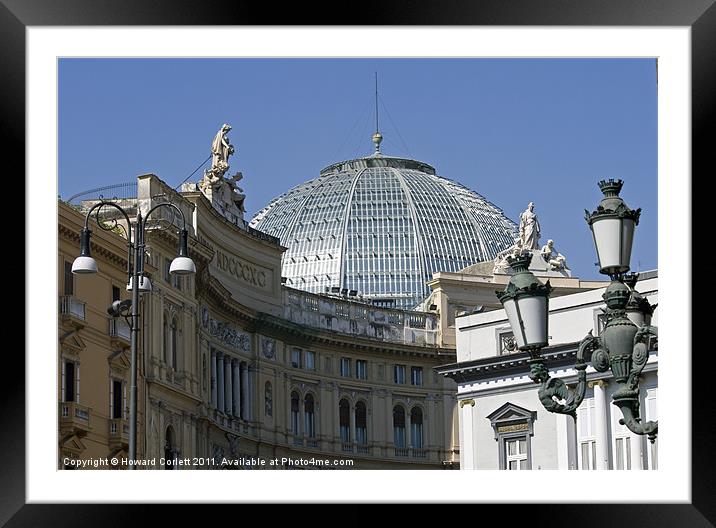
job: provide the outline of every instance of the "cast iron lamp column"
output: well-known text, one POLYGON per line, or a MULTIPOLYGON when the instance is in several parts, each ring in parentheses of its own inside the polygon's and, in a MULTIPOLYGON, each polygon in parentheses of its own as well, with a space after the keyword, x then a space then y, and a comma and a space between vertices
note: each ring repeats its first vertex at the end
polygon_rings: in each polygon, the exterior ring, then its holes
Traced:
POLYGON ((653 444, 657 436, 658 422, 643 422, 639 413, 639 377, 648 359, 648 342, 650 337, 657 338, 657 329, 649 324, 655 305, 650 305, 633 287, 638 276, 628 275, 634 230, 639 221, 640 209, 631 210, 619 196, 623 184, 621 180, 605 180, 598 183, 604 197, 593 213, 586 211, 586 219, 592 231, 600 267, 600 273, 609 275, 612 281, 603 295, 606 305, 607 324, 599 337, 593 337, 591 330, 578 347, 575 368, 578 373, 578 381, 574 390, 570 390, 561 379, 551 378, 541 353, 542 348, 547 346, 549 281, 544 286, 528 269, 532 254, 508 257, 508 262, 515 272, 504 291, 495 292, 503 305, 520 350, 530 352, 530 378, 541 386, 538 391, 540 401, 548 412, 568 414, 576 419, 576 410, 583 400, 586 390, 587 354, 591 352, 591 364, 597 372, 611 371, 619 388, 612 396, 613 404, 619 407, 623 417, 619 421, 635 434, 646 435, 653 444))
MULTIPOLYGON (((182 228, 179 234, 179 255, 171 262, 170 273, 180 275, 192 274, 196 272, 195 264, 188 256, 188 234, 184 215, 180 208, 171 203, 162 202, 150 209, 143 219, 138 209, 135 223, 133 236, 127 236, 128 254, 128 289, 132 290, 131 318, 130 410, 129 439, 129 469, 135 470, 137 429, 137 347, 139 327, 139 291, 151 291, 149 280, 144 275, 144 262, 145 250, 144 237, 147 219, 159 207, 170 207, 178 211, 182 219, 182 228)), ((129 217, 123 208, 114 202, 102 200, 90 208, 85 219, 85 223, 80 236, 80 256, 73 261, 72 272, 76 274, 85 274, 96 273, 98 269, 96 261, 91 257, 90 245, 91 231, 88 226, 91 214, 95 211, 95 219, 101 229, 109 231, 119 226, 115 218, 107 224, 103 223, 98 216, 104 206, 115 208, 122 214, 130 231, 132 227, 129 217)))

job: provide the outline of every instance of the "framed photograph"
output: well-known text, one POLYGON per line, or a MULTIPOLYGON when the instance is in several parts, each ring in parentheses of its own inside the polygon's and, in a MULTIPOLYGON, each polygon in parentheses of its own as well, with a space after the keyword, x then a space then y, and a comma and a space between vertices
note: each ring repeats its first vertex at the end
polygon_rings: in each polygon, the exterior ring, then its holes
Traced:
POLYGON ((711 408, 703 358, 693 351, 691 292, 691 245, 701 225, 691 221, 693 176, 706 172, 715 103, 716 10, 710 1, 658 4, 603 2, 575 6, 543 0, 517 7, 495 2, 456 6, 375 4, 348 26, 291 18, 293 7, 272 16, 236 5, 217 10, 198 3, 160 2, 131 11, 129 1, 98 8, 90 3, 5 2, 0 6, 3 47, 5 142, 21 161, 12 174, 25 173, 27 339, 24 372, 10 377, 2 450, 6 481, 0 519, 9 526, 97 523, 136 516, 136 503, 529 503, 532 522, 552 522, 558 514, 596 524, 714 525, 711 408), (648 358, 632 378, 640 395, 618 414, 626 375, 599 374, 598 357, 619 314, 610 279, 635 292, 618 264, 608 264, 587 230, 620 191, 628 213, 641 218, 631 261, 661 332, 630 338, 629 360, 642 342, 648 358), (527 339, 513 324, 504 292, 527 254, 523 269, 552 284, 549 324, 539 345, 547 369, 542 379, 527 339), (583 379, 574 366, 583 346, 592 361, 583 379), (214 469, 300 469, 235 473, 214 469), (656 437, 656 387, 662 427, 656 437), (576 393, 582 407, 568 408, 576 393))

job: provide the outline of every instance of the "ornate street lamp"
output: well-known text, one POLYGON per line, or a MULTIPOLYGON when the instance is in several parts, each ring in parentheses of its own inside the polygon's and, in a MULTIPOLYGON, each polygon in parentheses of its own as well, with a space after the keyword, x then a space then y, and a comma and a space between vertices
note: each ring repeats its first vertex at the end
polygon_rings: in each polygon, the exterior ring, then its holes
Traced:
POLYGON ((504 307, 519 349, 530 353, 530 378, 541 386, 538 391, 539 398, 546 410, 556 413, 568 414, 576 419, 576 410, 583 400, 586 390, 587 354, 591 352, 590 360, 594 369, 599 372, 611 370, 619 389, 612 395, 613 403, 623 412, 620 422, 634 433, 647 436, 653 444, 657 436, 658 422, 643 422, 639 413, 639 377, 648 359, 648 343, 650 336, 657 338, 657 328, 650 325, 652 314, 656 305, 652 305, 634 289, 639 274, 628 274, 634 229, 638 222, 640 209, 631 210, 618 195, 624 183, 620 180, 599 181, 604 197, 595 211, 585 217, 592 231, 602 274, 609 275, 612 281, 603 295, 606 305, 607 322, 599 337, 594 337, 591 331, 580 343, 576 355, 577 385, 572 391, 561 379, 551 378, 540 351, 547 345, 548 325, 548 298, 551 287, 548 282, 544 285, 528 270, 531 254, 507 258, 508 262, 515 272, 504 291, 495 292, 504 307))
POLYGON ((89 274, 98 272, 97 262, 91 256, 90 248, 91 232, 89 225, 90 216, 95 212, 95 219, 98 226, 105 231, 110 231, 120 227, 125 230, 128 250, 127 265, 128 282, 127 290, 132 292, 131 317, 130 410, 129 439, 129 469, 135 469, 137 428, 137 347, 139 324, 139 293, 151 292, 151 283, 144 273, 145 246, 144 237, 147 219, 159 207, 170 207, 178 211, 182 220, 182 228, 180 232, 178 256, 171 262, 170 273, 180 275, 194 274, 196 270, 193 260, 188 256, 188 234, 184 215, 180 208, 171 203, 162 202, 150 209, 143 219, 139 210, 133 225, 124 209, 114 202, 102 200, 87 211, 85 223, 80 235, 80 254, 73 263, 72 272, 76 274, 89 274), (125 228, 114 219, 104 222, 99 219, 100 212, 105 206, 117 209, 125 219, 127 228, 133 229, 133 236, 129 236, 125 228), (135 283, 138 287, 134 288, 135 283))

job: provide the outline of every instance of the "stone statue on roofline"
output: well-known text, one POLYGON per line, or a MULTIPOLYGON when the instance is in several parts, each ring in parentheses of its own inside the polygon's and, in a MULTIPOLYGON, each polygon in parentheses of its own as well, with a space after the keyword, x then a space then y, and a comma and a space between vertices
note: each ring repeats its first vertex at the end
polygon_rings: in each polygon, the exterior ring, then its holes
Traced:
POLYGON ((229 168, 228 158, 236 152, 228 137, 228 132, 233 128, 228 124, 224 124, 215 135, 211 145, 211 168, 204 170, 204 175, 198 186, 201 191, 224 216, 238 226, 245 227, 243 216, 245 212, 244 205, 245 195, 242 188, 236 184, 244 177, 240 171, 229 177, 225 176, 229 168))
POLYGON ((493 274, 510 274, 510 267, 508 261, 508 257, 522 256, 529 253, 533 256, 529 269, 538 274, 542 273, 546 275, 571 276, 571 272, 566 264, 566 258, 554 248, 554 240, 548 240, 547 244, 541 247, 538 243, 541 236, 541 227, 534 209, 534 203, 530 202, 525 211, 521 212, 518 236, 514 241, 513 245, 499 253, 493 261, 493 274))

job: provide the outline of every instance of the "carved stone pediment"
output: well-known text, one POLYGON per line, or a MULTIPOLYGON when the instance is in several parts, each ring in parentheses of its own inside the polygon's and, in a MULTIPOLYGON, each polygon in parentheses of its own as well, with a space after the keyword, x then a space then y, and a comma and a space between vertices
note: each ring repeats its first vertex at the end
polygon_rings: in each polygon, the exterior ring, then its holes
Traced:
POLYGON ((69 452, 75 455, 81 454, 86 448, 80 437, 75 434, 70 434, 63 438, 60 442, 61 449, 69 452))
POLYGON ((129 356, 126 350, 119 350, 112 353, 108 356, 108 361, 111 368, 119 371, 123 373, 129 370, 131 364, 129 356))
POLYGON ((87 347, 84 341, 75 330, 60 339, 60 343, 62 351, 68 354, 73 355, 78 355, 87 347))
POLYGON ((537 412, 528 410, 508 402, 486 417, 493 423, 497 422, 517 420, 534 420, 537 412))

